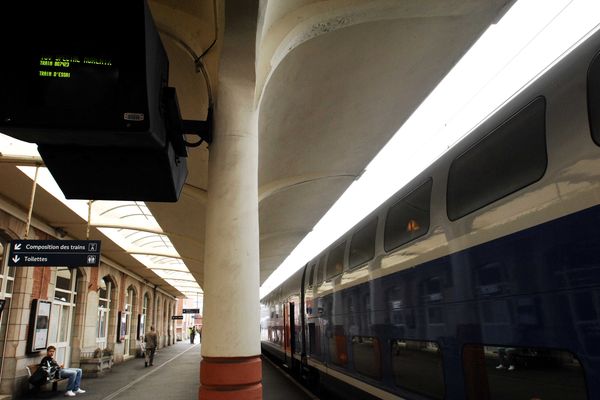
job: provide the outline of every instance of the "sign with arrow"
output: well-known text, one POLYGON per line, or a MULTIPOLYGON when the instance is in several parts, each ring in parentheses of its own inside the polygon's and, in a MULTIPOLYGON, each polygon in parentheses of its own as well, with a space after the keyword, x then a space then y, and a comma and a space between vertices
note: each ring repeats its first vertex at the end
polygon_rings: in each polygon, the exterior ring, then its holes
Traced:
POLYGON ((100 260, 100 246, 101 242, 98 240, 15 240, 10 243, 10 250, 8 262, 8 266, 17 267, 40 266, 48 267, 57 266, 78 267, 83 266, 98 267, 100 260))
POLYGON ((191 309, 192 308, 186 309, 188 308, 184 308, 182 311, 183 314, 197 314, 201 311, 197 308, 191 309))

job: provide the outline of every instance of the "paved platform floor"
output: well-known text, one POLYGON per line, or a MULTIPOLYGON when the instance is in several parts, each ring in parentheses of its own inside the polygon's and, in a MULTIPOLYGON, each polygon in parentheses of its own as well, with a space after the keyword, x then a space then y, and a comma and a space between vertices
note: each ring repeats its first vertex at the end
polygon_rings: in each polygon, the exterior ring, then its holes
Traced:
MULTIPOLYGON (((200 345, 187 342, 179 342, 174 345, 159 350, 154 361, 154 366, 145 368, 143 358, 137 358, 115 365, 104 377, 83 379, 80 387, 88 392, 80 394, 75 397, 81 400, 155 400, 159 399, 180 400, 194 400, 198 399, 200 358, 200 345)), ((267 360, 263 360, 263 400, 300 400, 317 399, 312 395, 298 387, 296 383, 285 375, 276 367, 267 360)), ((59 383, 58 393, 44 392, 37 396, 29 395, 21 398, 25 400, 44 398, 50 398, 54 399, 63 398, 67 381, 59 383)))

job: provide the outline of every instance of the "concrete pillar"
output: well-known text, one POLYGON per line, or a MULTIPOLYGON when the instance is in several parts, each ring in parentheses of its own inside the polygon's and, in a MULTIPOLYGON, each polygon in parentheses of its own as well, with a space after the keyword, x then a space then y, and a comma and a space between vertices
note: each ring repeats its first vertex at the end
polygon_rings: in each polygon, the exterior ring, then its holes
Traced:
POLYGON ((81 352, 93 352, 95 348, 96 318, 97 320, 98 299, 97 292, 90 291, 91 267, 81 267, 78 273, 76 290, 78 294, 73 316, 73 324, 71 342, 71 357, 69 367, 79 367, 80 364, 81 352))
POLYGON ((96 341, 97 335, 98 313, 99 300, 98 291, 87 291, 87 299, 83 305, 86 310, 83 331, 83 338, 81 347, 83 352, 93 352, 98 346, 96 341))
POLYGON ((215 113, 215 129, 213 142, 210 147, 205 259, 204 266, 204 309, 199 397, 203 400, 262 399, 262 375, 260 355, 259 276, 258 185, 258 139, 253 100, 254 96, 254 39, 256 35, 257 7, 255 1, 228 1, 226 5, 225 30, 219 73, 218 95, 215 113))

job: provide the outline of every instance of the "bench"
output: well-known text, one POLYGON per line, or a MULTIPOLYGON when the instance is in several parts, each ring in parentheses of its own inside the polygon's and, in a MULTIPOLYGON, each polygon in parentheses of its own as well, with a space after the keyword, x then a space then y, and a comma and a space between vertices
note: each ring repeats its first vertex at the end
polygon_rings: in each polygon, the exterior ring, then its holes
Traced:
MULTIPOLYGON (((52 392, 56 392, 58 388, 58 382, 69 379, 65 377, 66 378, 55 378, 46 382, 39 386, 33 386, 37 389, 49 384, 52 383, 52 392)), ((31 364, 26 367, 28 373, 28 377, 31 377, 36 371, 39 367, 39 364, 31 364)))

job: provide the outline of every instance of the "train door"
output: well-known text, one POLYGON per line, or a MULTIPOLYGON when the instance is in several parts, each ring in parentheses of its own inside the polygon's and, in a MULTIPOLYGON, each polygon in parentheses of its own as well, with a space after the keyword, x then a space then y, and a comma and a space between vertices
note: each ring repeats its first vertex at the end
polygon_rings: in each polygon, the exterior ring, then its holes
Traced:
POLYGON ((296 344, 296 339, 295 316, 295 306, 294 302, 289 302, 289 339, 290 359, 290 363, 289 365, 292 370, 294 370, 295 364, 295 360, 294 356, 296 344))
POLYGON ((303 303, 304 305, 302 310, 304 319, 303 326, 304 330, 303 347, 303 352, 305 356, 311 355, 314 351, 315 341, 315 320, 313 312, 315 311, 314 298, 314 279, 316 267, 316 262, 309 266, 309 273, 308 280, 304 286, 304 299, 303 303))
POLYGON ((290 343, 289 316, 290 315, 289 310, 289 303, 283 303, 283 343, 284 361, 287 365, 287 360, 289 352, 290 347, 290 343))

